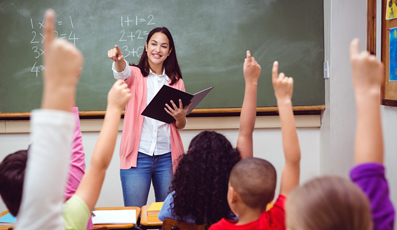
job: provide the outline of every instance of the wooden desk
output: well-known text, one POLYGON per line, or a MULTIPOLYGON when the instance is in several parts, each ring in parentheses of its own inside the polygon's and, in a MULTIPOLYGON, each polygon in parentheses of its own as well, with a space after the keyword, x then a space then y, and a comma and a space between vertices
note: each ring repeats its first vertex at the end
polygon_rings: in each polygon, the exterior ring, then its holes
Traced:
POLYGON ((162 226, 162 221, 161 221, 156 217, 148 217, 147 214, 147 210, 149 209, 150 205, 146 205, 142 207, 141 220, 140 224, 144 226, 162 226))
MULTIPOLYGON (((125 229, 132 228, 136 225, 131 223, 132 224, 95 224, 93 228, 106 227, 110 229, 125 229)), ((95 208, 95 210, 136 210, 136 221, 137 221, 141 211, 142 210, 138 207, 101 207, 99 208, 95 208)))
MULTIPOLYGON (((7 229, 12 228, 15 226, 13 225, 0 225, 0 230, 9 230, 7 229)), ((0 217, 1 217, 9 213, 8 209, 7 211, 2 212, 0 215, 0 217)))

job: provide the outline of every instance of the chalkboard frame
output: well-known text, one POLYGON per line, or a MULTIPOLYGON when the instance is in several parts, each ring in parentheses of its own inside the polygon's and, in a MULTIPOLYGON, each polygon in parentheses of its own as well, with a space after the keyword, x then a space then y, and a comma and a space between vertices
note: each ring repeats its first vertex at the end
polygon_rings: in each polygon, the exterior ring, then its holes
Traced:
MULTIPOLYGON (((211 109, 194 109, 188 117, 200 117, 223 116, 239 116, 240 112, 241 112, 241 108, 213 108, 211 109)), ((293 110, 295 115, 320 115, 325 109, 325 105, 316 105, 314 106, 293 106, 293 110)), ((0 120, 15 120, 13 119, 22 120, 29 120, 31 112, 26 113, 0 113, 0 120)), ((106 111, 80 111, 79 114, 82 119, 101 118, 105 117, 106 111)), ((257 115, 278 115, 278 107, 257 107, 257 115)), ((124 112, 121 114, 124 115, 124 112)))
MULTIPOLYGON (((238 100, 242 99, 240 95, 238 99, 234 101, 238 103, 233 105, 228 108, 217 108, 216 106, 221 106, 224 104, 220 105, 219 104, 213 107, 207 107, 203 106, 203 109, 197 109, 193 110, 192 115, 193 116, 204 116, 213 115, 215 116, 221 114, 236 114, 240 112, 241 110, 240 106, 238 100)), ((317 104, 319 104, 318 101, 314 103, 309 103, 308 102, 309 106, 306 106, 306 102, 300 103, 295 103, 298 105, 302 105, 294 107, 294 111, 298 112, 307 111, 307 113, 311 113, 314 111, 320 111, 325 109, 324 105, 316 105, 317 104)), ((0 119, 5 118, 26 118, 30 117, 30 113, 28 112, 31 108, 24 110, 18 112, 18 110, 14 112, 10 112, 13 110, 4 111, 2 111, 6 113, 0 113, 0 119)), ((277 107, 270 107, 273 106, 275 101, 273 97, 273 101, 271 104, 263 103, 265 104, 258 103, 259 106, 271 106, 269 107, 258 107, 257 112, 258 110, 258 113, 268 114, 272 114, 276 112, 277 112, 277 107)), ((79 114, 83 117, 99 117, 104 115, 106 111, 91 111, 91 107, 90 109, 87 108, 88 111, 83 111, 79 114)), ((268 92, 272 91, 271 84, 266 83, 268 84, 261 84, 262 86, 267 87, 268 92)), ((284 8, 284 13, 289 14, 293 14, 294 12, 290 10, 284 8)), ((268 30, 272 32, 277 28, 281 28, 281 26, 277 24, 276 28, 271 27, 272 30, 268 30)), ((267 44, 269 48, 273 46, 278 45, 278 43, 271 43, 271 45, 267 44)), ((258 95, 258 98, 272 98, 272 97, 268 95, 265 97, 258 95)), ((187 86, 187 90, 194 91, 197 89, 191 89, 187 86)), ((249 38, 251 37, 247 37, 247 41, 252 42, 254 42, 249 38)), ((285 70, 287 74, 291 72, 288 68, 286 70, 284 69, 285 70)), ((266 64, 266 68, 270 66, 272 65, 268 63, 266 63, 266 64)), ((320 74, 316 74, 319 76, 317 77, 322 77, 322 74, 320 70, 320 74)), ((246 49, 249 48, 249 44, 251 43, 247 43, 247 47, 243 47, 246 49)), ((265 65, 262 61, 261 64, 263 63, 263 69, 265 69, 265 65)), ((302 85, 299 87, 296 88, 298 89, 303 88, 302 85)), ((317 66, 316 70, 322 69, 317 66)), ((275 38, 279 39, 282 38, 278 36, 275 38)), ((240 55, 238 59, 243 60, 241 56, 240 58, 240 55)), ((267 14, 271 15, 271 12, 267 12, 267 14)), ((297 86, 299 83, 299 81, 296 81, 297 86)), ((180 43, 177 47, 181 47, 180 43)), ((281 63, 287 63, 282 61, 281 59, 281 63)), ((303 95, 298 93, 297 93, 296 95, 303 95)), ((77 101, 79 98, 83 98, 81 97, 77 97, 77 101)), ((307 77, 311 74, 306 74, 307 77)), ((325 101, 320 101, 321 104, 325 101)), ((104 110, 104 107, 99 108, 104 110)), ((302 37, 299 38, 303 41, 302 37)), ((250 4, 248 3, 244 3, 248 5, 250 4)), ((285 33, 289 33, 286 30, 285 33)), ((85 108, 81 108, 82 111, 85 108)), ((299 11, 295 9, 295 11, 297 11, 298 12, 299 11)), ((273 57, 275 58, 279 57, 275 55, 277 57, 273 57)), ((261 77, 262 82, 263 77, 261 77)), ((182 34, 180 33, 175 33, 178 34, 182 34)), ((308 23, 308 21, 304 22, 308 23)), ((275 53, 270 52, 273 54, 275 53)), ((323 91, 322 93, 319 94, 323 94, 323 91)), ((323 97, 323 95, 320 96, 323 97)), ((274 14, 273 17, 275 16, 274 14)), ((312 21, 314 20, 309 20, 312 21)), ((304 24, 306 23, 301 23, 304 24)), ((281 71, 283 70, 282 68, 281 71)))

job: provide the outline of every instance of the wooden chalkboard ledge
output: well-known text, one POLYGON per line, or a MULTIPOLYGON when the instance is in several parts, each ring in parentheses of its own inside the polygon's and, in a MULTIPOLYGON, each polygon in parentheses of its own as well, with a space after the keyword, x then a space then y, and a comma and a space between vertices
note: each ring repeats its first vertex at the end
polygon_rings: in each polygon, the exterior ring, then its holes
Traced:
MULTIPOLYGON (((186 127, 181 131, 181 135, 185 135, 182 132, 196 130, 200 131, 205 130, 213 130, 217 131, 222 130, 239 130, 240 118, 237 116, 227 116, 223 117, 189 117, 186 127)), ((29 120, 0 120, 0 134, 25 134, 30 133, 30 124, 29 120)), ((321 126, 321 115, 295 115, 296 128, 310 128, 319 129, 321 126)), ((255 129, 275 129, 282 128, 278 114, 273 116, 256 116, 255 129)), ((99 132, 102 128, 104 119, 100 118, 101 119, 82 119, 80 122, 80 128, 82 132, 99 132)), ((122 119, 117 130, 122 131, 124 119, 122 119)))
POLYGON ((397 100, 383 99, 382 100, 382 105, 391 106, 397 107, 397 100))
MULTIPOLYGON (((241 108, 212 108, 208 109, 194 109, 188 117, 209 117, 216 116, 214 117, 223 116, 237 116, 241 113, 241 108)), ((295 115, 306 115, 321 114, 321 112, 325 110, 325 105, 317 105, 315 106, 294 106, 293 109, 295 115)), ((25 113, 0 113, 0 120, 28 120, 30 117, 30 111, 25 113)), ((104 117, 106 111, 80 111, 79 114, 82 119, 87 119, 104 117)), ((273 115, 278 114, 278 107, 257 107, 257 115, 273 115)))

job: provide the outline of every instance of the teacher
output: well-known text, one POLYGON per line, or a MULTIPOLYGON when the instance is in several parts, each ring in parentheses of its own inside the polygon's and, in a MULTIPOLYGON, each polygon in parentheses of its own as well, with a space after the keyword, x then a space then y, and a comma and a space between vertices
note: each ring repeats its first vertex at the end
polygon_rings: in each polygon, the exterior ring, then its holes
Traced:
POLYGON ((168 85, 179 90, 185 90, 172 36, 168 29, 164 27, 157 27, 150 32, 147 38, 144 49, 138 64, 129 66, 118 46, 108 51, 108 57, 114 61, 112 67, 115 79, 124 79, 131 91, 132 96, 126 107, 120 149, 120 174, 123 193, 124 205, 142 207, 146 204, 151 182, 152 180, 157 202, 165 201, 172 179, 173 172, 176 168, 179 158, 184 152, 182 141, 178 129, 184 129, 186 122, 186 116, 189 106, 184 108, 180 100, 178 106, 171 101, 172 106, 165 105, 165 110, 176 120, 169 124, 140 115, 163 85, 168 85))

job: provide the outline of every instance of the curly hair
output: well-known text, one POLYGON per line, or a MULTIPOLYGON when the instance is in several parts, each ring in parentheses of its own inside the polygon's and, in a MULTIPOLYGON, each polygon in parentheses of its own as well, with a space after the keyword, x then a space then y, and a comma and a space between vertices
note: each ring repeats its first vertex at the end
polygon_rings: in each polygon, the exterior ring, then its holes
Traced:
POLYGON ((228 183, 230 173, 233 167, 241 158, 238 150, 233 148, 231 144, 224 135, 218 133, 213 131, 203 131, 191 140, 187 154, 182 155, 175 173, 170 190, 175 192, 173 195, 173 205, 172 214, 176 216, 181 222, 183 217, 188 217, 194 219, 196 224, 200 225, 206 223, 210 225, 217 222, 222 218, 226 218, 230 219, 234 216, 229 207, 227 200, 228 183))

